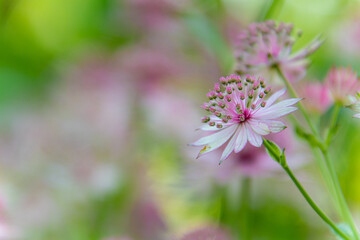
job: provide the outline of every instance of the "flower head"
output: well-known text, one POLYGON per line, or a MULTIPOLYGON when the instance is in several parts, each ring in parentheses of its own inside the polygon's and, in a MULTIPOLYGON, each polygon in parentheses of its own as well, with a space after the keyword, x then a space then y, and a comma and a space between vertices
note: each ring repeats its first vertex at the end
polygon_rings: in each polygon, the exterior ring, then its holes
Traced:
POLYGON ((275 119, 277 119, 296 110, 298 108, 291 106, 297 103, 300 99, 294 98, 285 100, 278 103, 274 104, 276 100, 286 92, 285 88, 270 96, 271 87, 267 86, 262 78, 257 79, 253 76, 248 75, 243 78, 236 75, 229 76, 220 78, 220 83, 216 83, 214 89, 207 94, 209 101, 201 106, 210 114, 202 118, 203 125, 200 129, 207 131, 215 131, 217 132, 202 138, 192 144, 194 146, 204 146, 198 156, 208 153, 218 148, 230 140, 220 159, 220 163, 227 158, 234 151, 237 153, 243 149, 248 141, 255 147, 260 147, 263 141, 262 136, 282 131, 286 127, 284 123, 275 119))
POLYGON ((326 77, 325 81, 330 90, 332 96, 334 100, 334 101, 342 103, 342 104, 347 103, 348 99, 348 97, 355 94, 360 88, 360 83, 357 77, 357 73, 353 71, 350 67, 346 68, 342 67, 337 68, 333 67, 329 71, 326 77))
POLYGON ((303 102, 310 111, 316 113, 324 113, 333 103, 329 89, 326 85, 319 82, 314 82, 310 83, 307 83, 302 87, 301 92, 304 97, 304 101, 303 102))
POLYGON ((236 52, 237 64, 236 69, 239 74, 248 73, 261 73, 266 76, 272 76, 276 67, 280 68, 284 75, 291 81, 295 81, 299 80, 305 76, 308 61, 306 57, 313 53, 323 42, 316 38, 311 44, 294 54, 292 54, 292 48, 295 41, 292 35, 293 29, 293 25, 284 23, 277 24, 273 21, 265 21, 267 22, 255 23, 250 24, 247 29, 246 29, 239 34, 237 41, 236 52))

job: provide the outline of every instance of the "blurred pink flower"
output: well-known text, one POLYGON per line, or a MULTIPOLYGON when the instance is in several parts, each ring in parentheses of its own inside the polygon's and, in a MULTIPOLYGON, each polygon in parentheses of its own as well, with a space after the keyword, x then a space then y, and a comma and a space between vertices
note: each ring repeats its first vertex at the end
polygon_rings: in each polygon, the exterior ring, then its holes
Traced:
POLYGON ((190 141, 193 135, 194 134, 187 129, 194 129, 197 127, 196 122, 201 116, 194 106, 194 102, 185 94, 182 92, 163 85, 153 89, 144 93, 142 101, 144 108, 146 123, 148 127, 160 136, 172 137, 178 139, 184 143, 190 141), (184 118, 185 115, 187 120, 178 120, 184 118), (158 129, 162 129, 162 131, 158 133, 158 129))
POLYGON ((205 228, 200 228, 192 231, 188 233, 183 237, 179 240, 230 240, 231 238, 228 232, 218 227, 203 227, 205 228))
POLYGON ((360 36, 360 18, 357 10, 354 11, 358 16, 347 17, 345 21, 341 21, 336 24, 332 31, 330 37, 330 41, 336 46, 332 48, 337 56, 340 51, 342 56, 349 56, 357 58, 360 52, 360 44, 359 40, 360 36))
POLYGON ((140 26, 144 30, 148 28, 166 28, 166 26, 174 21, 173 19, 180 6, 176 1, 162 0, 126 0, 125 3, 128 7, 127 9, 130 13, 129 15, 136 24, 140 26))
POLYGON ((333 66, 329 71, 325 79, 325 83, 330 90, 333 100, 342 104, 348 104, 348 97, 354 95, 360 88, 360 83, 356 73, 349 66, 348 68, 342 67, 337 68, 333 66))
POLYGON ((266 97, 270 91, 270 87, 266 86, 264 81, 260 77, 257 81, 254 77, 248 76, 242 79, 238 76, 234 75, 220 78, 220 83, 216 83, 214 89, 210 91, 207 95, 210 101, 202 106, 211 115, 203 117, 202 122, 209 123, 199 128, 205 131, 215 131, 217 132, 202 138, 190 145, 203 147, 198 156, 199 157, 215 150, 222 146, 229 140, 229 142, 220 159, 220 163, 227 158, 234 150, 237 154, 245 147, 247 142, 256 147, 261 147, 263 140, 262 136, 279 132, 286 128, 285 124, 277 119, 290 113, 298 109, 292 106, 297 103, 301 99, 294 98, 285 100, 275 104, 273 103, 286 93, 286 88, 276 92, 265 101, 266 97))
POLYGON ((150 196, 143 196, 143 198, 138 200, 134 205, 131 211, 129 219, 129 223, 130 227, 131 235, 136 239, 159 240, 164 239, 167 228, 166 224, 161 215, 156 205, 152 201, 148 199, 150 196))
POLYGON ((272 76, 277 76, 274 67, 278 66, 286 77, 293 82, 301 79, 305 76, 307 66, 309 62, 306 58, 316 50, 318 49, 322 42, 320 40, 316 39, 309 45, 296 53, 292 54, 292 49, 294 42, 292 35, 293 25, 284 23, 277 24, 273 21, 265 21, 267 22, 253 23, 248 26, 248 28, 240 33, 236 42, 235 56, 237 60, 236 67, 236 71, 240 74, 246 74, 250 73, 255 74, 260 74, 267 78, 278 79, 272 76))
POLYGON ((312 112, 317 113, 324 113, 333 103, 329 89, 325 84, 318 82, 306 82, 301 88, 301 96, 304 97, 303 101, 302 101, 305 106, 312 112))

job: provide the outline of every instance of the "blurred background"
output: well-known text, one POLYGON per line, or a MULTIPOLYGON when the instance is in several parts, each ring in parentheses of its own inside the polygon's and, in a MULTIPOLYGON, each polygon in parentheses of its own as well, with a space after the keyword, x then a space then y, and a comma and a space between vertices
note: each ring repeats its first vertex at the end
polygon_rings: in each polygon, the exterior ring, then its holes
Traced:
MULTIPOLYGON (((197 128, 204 113, 200 107, 208 90, 220 76, 232 73, 234 64, 233 43, 238 32, 252 22, 270 19, 292 23, 303 33, 295 45, 295 50, 304 46, 319 34, 327 41, 311 58, 312 62, 305 81, 321 81, 331 66, 351 66, 356 70, 360 69, 360 2, 347 0, 259 0, 255 1, 231 0, 0 0, 0 239, 135 240, 149 240, 242 239, 244 231, 252 232, 252 239, 333 239, 329 229, 309 207, 285 174, 260 152, 253 160, 229 159, 218 167, 217 157, 195 159, 199 149, 186 146, 199 136, 197 128), (250 212, 251 222, 244 230, 244 210, 240 200, 244 197, 240 181, 245 178, 251 180, 250 212)), ((341 110, 340 130, 333 145, 332 158, 335 162, 344 192, 357 222, 360 227, 360 148, 360 122, 353 119, 347 110, 341 110)), ((339 220, 315 160, 303 142, 292 135, 294 150, 288 160, 295 169, 295 173, 316 201, 333 219, 339 220)), ((329 117, 327 112, 317 118, 320 126, 329 117)), ((293 135, 290 127, 283 134, 293 135)))

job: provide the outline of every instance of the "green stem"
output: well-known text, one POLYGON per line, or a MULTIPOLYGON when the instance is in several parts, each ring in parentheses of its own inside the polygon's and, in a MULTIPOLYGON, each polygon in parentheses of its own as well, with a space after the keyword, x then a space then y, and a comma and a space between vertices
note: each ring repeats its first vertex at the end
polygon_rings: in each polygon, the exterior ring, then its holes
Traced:
MULTIPOLYGON (((298 101, 298 105, 299 109, 303 115, 312 132, 315 136, 319 136, 318 135, 317 131, 313 124, 302 103, 298 101)), ((284 75, 280 69, 278 68, 280 67, 276 67, 276 70, 280 77, 282 78, 292 97, 299 98, 298 95, 292 85, 284 75)))
POLYGON ((327 169, 328 168, 332 181, 333 179, 334 188, 340 208, 341 208, 342 216, 344 219, 350 226, 354 234, 355 239, 359 240, 360 238, 359 233, 353 219, 345 198, 342 191, 339 181, 337 177, 336 171, 333 164, 332 163, 329 158, 327 151, 322 151, 324 158, 327 169))
MULTIPOLYGON (((327 172, 326 175, 329 175, 332 183, 333 189, 335 193, 338 204, 341 210, 341 214, 346 222, 350 225, 351 228, 356 240, 360 240, 360 236, 357 229, 352 217, 339 183, 334 166, 329 159, 327 150, 328 146, 327 144, 324 148, 324 141, 320 137, 312 122, 303 105, 299 101, 298 105, 300 110, 308 124, 314 136, 321 142, 321 146, 319 146, 325 162, 327 172)), ((298 96, 295 90, 292 85, 284 75, 280 69, 277 66, 276 69, 279 75, 283 80, 289 91, 292 96, 298 98, 298 96)), ((330 131, 334 127, 336 123, 339 110, 339 106, 335 106, 334 113, 331 120, 330 127, 330 131)), ((326 138, 326 141, 330 141, 331 133, 329 132, 326 138)))
POLYGON ((323 221, 329 225, 334 231, 344 239, 349 240, 351 239, 339 229, 336 225, 316 204, 311 198, 303 187, 292 172, 288 166, 283 166, 283 168, 287 173, 294 183, 301 193, 305 199, 316 213, 321 217, 323 221))
POLYGON ((325 141, 327 148, 330 144, 331 140, 333 136, 333 132, 335 128, 341 106, 340 104, 336 103, 335 102, 333 113, 330 121, 329 128, 329 129, 325 138, 325 141))
POLYGON ((241 207, 243 219, 243 233, 240 237, 245 240, 251 240, 251 208, 250 204, 251 198, 251 178, 249 177, 245 177, 242 179, 241 200, 241 207))

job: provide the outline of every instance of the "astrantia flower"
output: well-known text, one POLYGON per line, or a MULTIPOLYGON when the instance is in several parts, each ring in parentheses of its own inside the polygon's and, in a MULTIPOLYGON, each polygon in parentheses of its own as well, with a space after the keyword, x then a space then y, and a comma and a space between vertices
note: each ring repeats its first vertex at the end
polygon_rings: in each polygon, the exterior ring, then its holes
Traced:
POLYGON ((304 98, 303 104, 312 112, 317 113, 324 113, 333 103, 330 92, 328 86, 319 82, 313 82, 311 83, 305 83, 302 88, 300 92, 301 92, 301 94, 304 98))
POLYGON ((329 71, 326 77, 325 82, 329 88, 334 101, 338 102, 342 104, 348 104, 348 96, 353 96, 360 88, 360 83, 357 77, 357 73, 353 71, 350 67, 346 68, 342 67, 337 68, 333 67, 329 71))
POLYGON ((207 131, 215 131, 217 132, 202 138, 190 145, 203 147, 198 156, 208 153, 218 148, 229 141, 220 159, 220 162, 224 160, 234 151, 238 153, 244 148, 248 141, 255 147, 260 147, 263 141, 262 136, 272 133, 276 133, 281 131, 286 127, 284 123, 275 119, 277 119, 296 110, 298 108, 291 106, 297 103, 300 99, 294 98, 285 100, 278 103, 274 104, 276 100, 286 92, 285 88, 268 97, 271 87, 265 85, 264 79, 260 78, 256 80, 255 77, 249 75, 242 79, 240 76, 232 75, 220 78, 220 83, 216 83, 214 89, 210 91, 207 95, 211 101, 204 103, 203 108, 210 113, 202 119, 202 123, 208 123, 200 128, 207 131))
POLYGON ((284 23, 276 24, 273 20, 260 23, 253 23, 249 25, 247 29, 241 32, 238 37, 235 55, 237 59, 236 71, 241 74, 246 73, 260 73, 266 77, 277 76, 274 68, 278 66, 288 80, 293 81, 299 80, 305 76, 307 64, 310 62, 305 58, 316 50, 322 43, 320 40, 316 39, 309 45, 296 53, 292 54, 292 49, 294 42, 294 38, 292 37, 293 25, 284 23))

